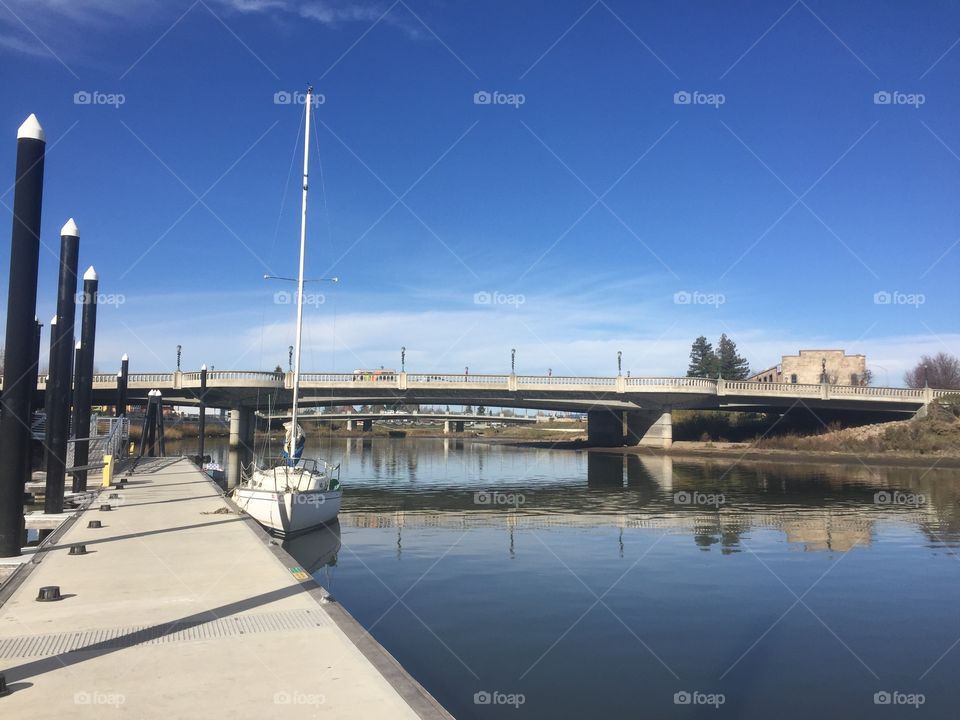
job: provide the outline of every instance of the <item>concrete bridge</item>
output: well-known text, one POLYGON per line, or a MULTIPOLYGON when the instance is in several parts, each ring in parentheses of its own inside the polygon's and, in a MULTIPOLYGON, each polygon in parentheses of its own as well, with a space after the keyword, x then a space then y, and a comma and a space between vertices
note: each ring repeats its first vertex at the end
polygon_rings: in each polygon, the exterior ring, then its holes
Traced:
MULTIPOLYGON (((376 375, 345 373, 301 373, 301 401, 304 406, 456 404, 585 412, 588 416, 588 436, 597 445, 637 444, 667 447, 672 443, 672 410, 679 408, 763 412, 783 412, 800 406, 814 412, 829 412, 833 418, 845 414, 882 418, 909 417, 926 408, 933 401, 955 391, 946 390, 812 384, 794 384, 684 377, 659 377, 520 375, 429 374, 400 372, 376 375)), ((206 406, 231 409, 231 437, 246 445, 253 431, 253 413, 258 410, 289 408, 292 398, 292 374, 260 371, 207 371, 206 406)), ((129 402, 145 401, 148 391, 158 388, 167 402, 185 405, 200 404, 200 372, 170 372, 166 373, 131 373, 128 378, 129 402)), ((117 375, 100 373, 93 378, 93 404, 110 405, 117 402, 117 375)), ((46 377, 39 377, 38 392, 45 391, 46 377)))
MULTIPOLYGON (((358 422, 364 431, 370 431, 374 421, 398 421, 396 420, 443 422, 444 433, 456 432, 463 433, 467 423, 534 424, 538 421, 532 417, 480 414, 392 411, 376 412, 306 414, 298 416, 298 422, 315 422, 319 423, 332 422, 345 422, 348 431, 353 431, 358 422)), ((265 416, 258 412, 258 417, 273 420, 289 420, 290 416, 265 416)))

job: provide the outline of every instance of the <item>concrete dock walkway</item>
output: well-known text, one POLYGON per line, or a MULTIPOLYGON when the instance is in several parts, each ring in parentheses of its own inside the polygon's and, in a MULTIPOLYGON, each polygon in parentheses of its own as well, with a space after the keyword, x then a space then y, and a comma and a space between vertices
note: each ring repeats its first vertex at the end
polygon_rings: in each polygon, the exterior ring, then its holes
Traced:
POLYGON ((353 718, 450 717, 336 602, 323 603, 324 592, 248 518, 237 514, 206 476, 186 459, 155 459, 130 476, 126 490, 105 490, 40 558, 0 609, 0 667, 12 692, 0 700, 0 718, 100 718, 108 713, 131 718, 353 718), (40 587, 58 584, 65 598, 55 602, 37 602, 40 587), (88 555, 68 555, 70 544, 85 543, 88 555), (101 520, 102 529, 88 528, 88 520, 101 520), (101 502, 116 506, 111 512, 99 511, 101 502))

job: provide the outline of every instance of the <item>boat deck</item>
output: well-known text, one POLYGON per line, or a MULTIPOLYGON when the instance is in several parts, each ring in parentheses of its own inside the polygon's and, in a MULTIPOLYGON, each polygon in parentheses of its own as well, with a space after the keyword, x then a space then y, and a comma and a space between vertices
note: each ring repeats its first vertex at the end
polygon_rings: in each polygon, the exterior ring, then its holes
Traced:
POLYGON ((99 718, 109 712, 136 718, 385 718, 450 717, 336 602, 325 602, 325 592, 246 516, 240 516, 205 475, 187 460, 156 459, 130 475, 127 489, 104 491, 46 552, 41 552, 17 586, 0 594, 0 668, 12 693, 0 699, 0 715, 12 718, 99 718), (64 598, 54 602, 36 601, 41 586, 59 585, 64 598), (120 495, 110 513, 98 510, 111 491, 120 495), (86 544, 87 555, 68 555, 72 543, 86 544), (88 520, 101 520, 102 529, 88 528, 88 520))

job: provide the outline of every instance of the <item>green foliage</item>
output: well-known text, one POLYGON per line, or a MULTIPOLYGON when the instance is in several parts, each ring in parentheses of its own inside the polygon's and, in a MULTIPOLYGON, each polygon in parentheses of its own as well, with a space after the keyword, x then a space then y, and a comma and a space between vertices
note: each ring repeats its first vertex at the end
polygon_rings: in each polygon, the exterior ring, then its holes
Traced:
POLYGON ((700 336, 692 344, 690 355, 690 362, 687 373, 687 377, 715 377, 717 369, 717 357, 711 344, 707 340, 705 336, 700 336))
POLYGON ((749 367, 749 362, 738 354, 735 342, 724 334, 722 334, 718 343, 716 355, 720 374, 725 379, 737 380, 744 379, 749 376, 750 372, 749 367))

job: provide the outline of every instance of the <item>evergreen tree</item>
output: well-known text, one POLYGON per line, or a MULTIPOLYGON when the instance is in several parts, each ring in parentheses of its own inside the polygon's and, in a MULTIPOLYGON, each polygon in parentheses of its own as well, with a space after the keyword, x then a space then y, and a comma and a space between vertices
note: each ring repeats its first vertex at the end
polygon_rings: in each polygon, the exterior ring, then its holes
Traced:
POLYGON ((750 373, 749 362, 738 354, 735 342, 724 334, 722 334, 718 343, 716 357, 718 370, 724 379, 739 380, 748 377, 750 373))
POLYGON ((717 359, 712 346, 707 340, 705 336, 700 336, 693 342, 690 354, 690 363, 687 373, 687 377, 716 377, 717 359))

